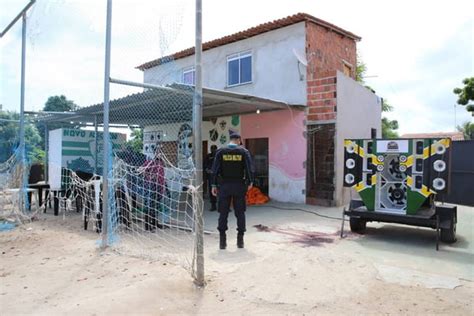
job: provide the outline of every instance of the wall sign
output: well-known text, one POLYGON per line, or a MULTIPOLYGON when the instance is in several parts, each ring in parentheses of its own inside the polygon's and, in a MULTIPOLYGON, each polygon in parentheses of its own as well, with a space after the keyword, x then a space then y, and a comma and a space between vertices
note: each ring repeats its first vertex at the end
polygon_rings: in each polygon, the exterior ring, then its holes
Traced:
POLYGON ((409 150, 409 144, 408 140, 378 140, 377 143, 377 152, 380 153, 407 153, 409 150))

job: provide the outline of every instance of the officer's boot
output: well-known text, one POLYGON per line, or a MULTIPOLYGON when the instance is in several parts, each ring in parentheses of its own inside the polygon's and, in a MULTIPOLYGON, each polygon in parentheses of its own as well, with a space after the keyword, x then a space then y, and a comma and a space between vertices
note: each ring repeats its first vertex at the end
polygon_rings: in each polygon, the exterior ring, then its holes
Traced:
POLYGON ((221 232, 220 235, 220 249, 226 249, 226 234, 225 232, 221 232))
POLYGON ((239 232, 237 236, 237 247, 240 248, 244 248, 244 234, 243 232, 239 232))

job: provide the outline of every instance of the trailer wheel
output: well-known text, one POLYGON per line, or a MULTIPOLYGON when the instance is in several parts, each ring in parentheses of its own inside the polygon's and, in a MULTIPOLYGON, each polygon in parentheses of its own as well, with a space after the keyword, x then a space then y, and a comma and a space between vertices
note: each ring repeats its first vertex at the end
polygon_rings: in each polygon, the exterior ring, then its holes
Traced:
POLYGON ((360 218, 355 217, 351 217, 350 220, 350 228, 352 232, 358 233, 362 233, 365 231, 366 227, 366 221, 360 218))
POLYGON ((440 228, 440 238, 442 242, 449 243, 454 243, 456 240, 456 222, 453 222, 451 228, 447 229, 440 228))

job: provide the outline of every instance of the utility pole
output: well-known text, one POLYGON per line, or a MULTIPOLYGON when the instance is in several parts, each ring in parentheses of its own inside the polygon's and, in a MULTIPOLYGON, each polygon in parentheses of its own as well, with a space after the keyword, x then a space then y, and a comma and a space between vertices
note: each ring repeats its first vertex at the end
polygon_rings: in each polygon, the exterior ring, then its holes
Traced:
POLYGON ((196 278, 195 283, 199 286, 204 286, 205 282, 204 277, 204 265, 203 216, 203 192, 202 185, 203 181, 202 166, 202 127, 201 129, 202 121, 202 0, 196 0, 195 43, 195 87, 193 103, 193 134, 196 176, 195 186, 198 191, 198 200, 196 212, 196 221, 195 225, 196 229, 196 278))
POLYGON ((111 153, 109 149, 111 149, 110 143, 109 126, 109 112, 110 90, 110 69, 111 49, 112 5, 112 0, 107 0, 106 34, 105 57, 104 86, 103 132, 103 148, 104 152, 103 163, 103 207, 102 230, 102 248, 106 248, 108 246, 109 220, 110 216, 109 193, 109 170, 111 166, 109 165, 111 153))

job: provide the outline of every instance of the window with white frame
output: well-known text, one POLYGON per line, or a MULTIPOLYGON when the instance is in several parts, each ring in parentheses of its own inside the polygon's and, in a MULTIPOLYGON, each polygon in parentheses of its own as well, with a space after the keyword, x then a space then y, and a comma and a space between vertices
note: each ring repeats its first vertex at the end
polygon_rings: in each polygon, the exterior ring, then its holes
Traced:
POLYGON ((182 80, 183 84, 190 85, 195 85, 195 69, 194 67, 190 67, 183 70, 182 80))
POLYGON ((234 54, 227 57, 227 72, 228 76, 227 81, 227 85, 230 86, 253 82, 252 81, 252 56, 251 52, 246 52, 242 53, 234 54))

